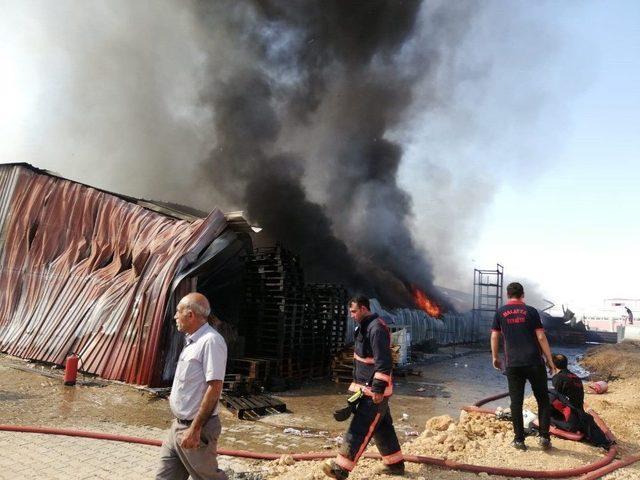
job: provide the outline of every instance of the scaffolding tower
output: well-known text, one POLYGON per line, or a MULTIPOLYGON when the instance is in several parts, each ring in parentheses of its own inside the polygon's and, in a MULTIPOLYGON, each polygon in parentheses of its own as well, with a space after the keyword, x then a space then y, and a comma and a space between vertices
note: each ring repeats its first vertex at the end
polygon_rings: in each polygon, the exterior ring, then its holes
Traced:
POLYGON ((496 270, 478 269, 474 269, 473 311, 474 322, 477 326, 482 336, 488 336, 495 311, 502 305, 503 297, 503 265, 496 264, 496 270))

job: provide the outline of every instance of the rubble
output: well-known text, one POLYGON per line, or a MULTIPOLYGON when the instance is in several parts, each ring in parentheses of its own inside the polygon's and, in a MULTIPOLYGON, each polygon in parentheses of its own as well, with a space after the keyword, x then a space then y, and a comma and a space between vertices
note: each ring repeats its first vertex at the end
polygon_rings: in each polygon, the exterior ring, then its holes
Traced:
MULTIPOLYGON (((418 437, 403 444, 403 453, 444 458, 466 463, 540 470, 568 469, 594 461, 602 454, 601 450, 582 443, 554 438, 552 451, 543 452, 532 437, 527 438, 528 452, 522 452, 511 449, 510 444, 513 436, 511 423, 493 416, 461 411, 458 421, 448 415, 435 416, 425 421, 425 429, 418 437)), ((640 348, 618 350, 612 345, 587 355, 591 362, 605 361, 630 367, 618 371, 625 377, 611 383, 608 393, 601 395, 588 395, 586 401, 598 412, 619 440, 619 448, 623 456, 640 451, 640 400, 636 392, 640 386, 640 380, 631 366, 640 364, 640 348)), ((475 474, 438 469, 434 467, 407 463, 407 478, 433 478, 456 480, 479 478, 504 478, 483 474, 475 474)), ((269 480, 319 479, 324 478, 319 472, 321 462, 302 462, 288 467, 285 471, 269 476, 269 480)), ((379 466, 379 461, 362 459, 349 478, 355 480, 393 478, 373 475, 379 466)), ((607 475, 606 479, 640 479, 640 464, 635 464, 607 475)), ((534 397, 528 397, 524 405, 532 411, 537 411, 534 397)), ((370 446, 367 451, 372 452, 376 451, 374 446, 370 446)))

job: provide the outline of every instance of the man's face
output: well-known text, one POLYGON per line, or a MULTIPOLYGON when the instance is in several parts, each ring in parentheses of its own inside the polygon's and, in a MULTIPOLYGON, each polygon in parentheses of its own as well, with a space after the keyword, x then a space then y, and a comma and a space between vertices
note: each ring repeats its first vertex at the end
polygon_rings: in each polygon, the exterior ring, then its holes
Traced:
POLYGON ((349 307, 350 316, 358 323, 359 323, 369 314, 369 310, 362 306, 358 306, 358 303, 352 302, 349 307))
POLYGON ((195 316, 191 310, 187 308, 184 304, 180 303, 179 302, 174 318, 176 321, 176 325, 179 332, 188 333, 190 332, 195 318, 195 316))

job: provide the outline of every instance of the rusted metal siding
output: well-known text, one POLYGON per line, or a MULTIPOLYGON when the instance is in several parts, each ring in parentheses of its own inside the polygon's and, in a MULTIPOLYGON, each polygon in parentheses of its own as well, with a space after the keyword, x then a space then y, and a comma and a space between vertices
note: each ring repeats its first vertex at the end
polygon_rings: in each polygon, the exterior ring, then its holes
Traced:
POLYGON ((21 168, 14 166, 8 166, 0 169, 0 264, 4 255, 4 247, 6 235, 6 219, 11 209, 11 201, 14 191, 16 182, 21 168))
POLYGON ((143 208, 122 198, 71 181, 37 172, 28 168, 11 166, 0 168, 0 226, 4 241, 0 271, 0 350, 16 356, 61 364, 70 352, 77 352, 82 358, 82 369, 105 378, 149 385, 156 367, 163 323, 175 274, 184 268, 223 231, 226 225, 223 214, 216 210, 205 219, 188 222, 167 217, 143 208))

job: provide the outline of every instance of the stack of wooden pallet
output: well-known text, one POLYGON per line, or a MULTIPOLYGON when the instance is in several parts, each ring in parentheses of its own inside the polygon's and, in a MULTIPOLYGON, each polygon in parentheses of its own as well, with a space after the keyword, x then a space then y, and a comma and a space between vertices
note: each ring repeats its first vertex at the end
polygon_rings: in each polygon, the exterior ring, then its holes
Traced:
POLYGON ((246 300, 243 327, 243 334, 246 340, 246 351, 251 357, 275 359, 277 364, 270 373, 275 376, 286 378, 301 378, 304 373, 301 368, 301 354, 300 345, 304 315, 304 277, 299 258, 280 246, 257 249, 247 260, 245 278, 246 300))
MULTIPOLYGON (((315 284, 305 285, 303 270, 298 257, 278 244, 274 247, 257 249, 246 259, 245 280, 245 299, 240 330, 245 340, 245 352, 248 359, 268 359, 272 361, 267 375, 293 381, 328 376, 330 369, 331 359, 343 345, 346 331, 347 307, 347 294, 345 289, 339 286, 327 284, 315 284)), ((237 368, 232 373, 248 374, 243 369, 237 368)))
POLYGON ((331 377, 334 382, 339 383, 350 383, 353 379, 353 370, 354 360, 353 356, 354 352, 353 345, 342 349, 333 359, 331 365, 331 377))
MULTIPOLYGON (((334 382, 339 383, 349 383, 353 380, 354 350, 353 345, 342 349, 333 359, 331 366, 331 377, 334 382)), ((398 363, 400 355, 400 347, 396 345, 391 347, 392 351, 392 360, 395 368, 398 363)))
POLYGON ((239 358, 229 359, 227 366, 228 377, 233 376, 236 378, 228 380, 225 377, 225 382, 229 382, 229 388, 233 390, 236 386, 240 387, 238 391, 258 391, 267 385, 270 377, 277 374, 277 368, 278 362, 273 360, 262 358, 248 358, 239 358))
POLYGON ((326 376, 330 373, 331 360, 343 346, 346 331, 347 317, 347 293, 343 287, 330 284, 308 284, 305 289, 305 315, 302 333, 303 365, 307 367, 311 376, 316 377, 326 376))
POLYGON ((227 373, 225 377, 223 384, 223 391, 230 394, 237 395, 248 394, 252 392, 253 386, 253 382, 247 376, 239 374, 231 373, 227 373))

